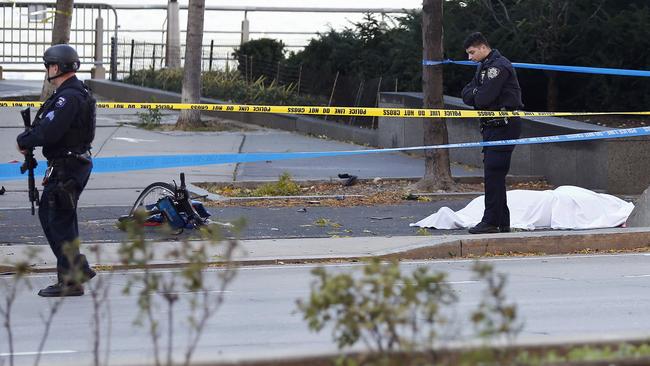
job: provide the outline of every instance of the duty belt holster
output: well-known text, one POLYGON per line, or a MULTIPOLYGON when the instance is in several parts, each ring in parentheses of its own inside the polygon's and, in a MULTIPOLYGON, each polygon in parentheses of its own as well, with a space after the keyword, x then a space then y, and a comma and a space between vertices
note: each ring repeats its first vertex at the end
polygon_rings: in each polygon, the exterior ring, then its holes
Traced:
POLYGON ((481 128, 490 127, 504 127, 508 125, 509 121, 508 117, 501 117, 503 118, 489 119, 482 119, 481 122, 481 128))
POLYGON ((77 199, 77 184, 74 178, 70 177, 67 173, 66 158, 61 158, 48 161, 48 166, 45 177, 43 181, 43 185, 50 184, 54 184, 54 187, 49 191, 48 200, 49 207, 59 209, 76 209, 77 199), (54 182, 50 181, 53 175, 57 178, 54 182))

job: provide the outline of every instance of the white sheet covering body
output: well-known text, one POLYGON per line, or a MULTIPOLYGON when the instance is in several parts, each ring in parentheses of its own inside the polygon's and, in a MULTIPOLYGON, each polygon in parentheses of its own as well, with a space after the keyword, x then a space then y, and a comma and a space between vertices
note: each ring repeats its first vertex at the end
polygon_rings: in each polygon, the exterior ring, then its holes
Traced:
MULTIPOLYGON (((507 192, 507 200, 510 213, 510 219, 511 227, 529 230, 540 228, 565 229, 589 229, 615 227, 623 225, 635 206, 612 195, 597 193, 583 188, 572 186, 561 186, 554 190, 539 191, 523 190, 513 190, 507 192)), ((466 207, 456 212, 447 207, 442 208, 435 213, 409 226, 414 226, 441 229, 458 229, 471 227, 480 222, 484 209, 484 196, 480 196, 471 201, 466 207)))

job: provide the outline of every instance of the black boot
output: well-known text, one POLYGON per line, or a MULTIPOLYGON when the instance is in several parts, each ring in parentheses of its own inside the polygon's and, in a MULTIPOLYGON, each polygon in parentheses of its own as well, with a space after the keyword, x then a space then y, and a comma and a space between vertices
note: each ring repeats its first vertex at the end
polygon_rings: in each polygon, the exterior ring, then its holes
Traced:
POLYGON ((469 229, 469 233, 472 234, 481 234, 494 233, 498 233, 499 231, 499 227, 484 222, 480 222, 480 223, 473 227, 469 229))
POLYGON ((82 284, 88 281, 96 276, 96 273, 90 266, 85 255, 79 254, 74 258, 73 265, 74 270, 79 269, 82 273, 73 273, 73 277, 78 283, 82 284))
POLYGON ((83 269, 83 275, 81 281, 81 283, 84 283, 95 277, 97 273, 90 267, 88 266, 83 269))
POLYGON ((56 284, 52 285, 40 290, 38 293, 39 296, 46 297, 54 297, 77 296, 83 296, 84 292, 83 286, 79 284, 71 284, 67 285, 62 282, 57 282, 56 284))

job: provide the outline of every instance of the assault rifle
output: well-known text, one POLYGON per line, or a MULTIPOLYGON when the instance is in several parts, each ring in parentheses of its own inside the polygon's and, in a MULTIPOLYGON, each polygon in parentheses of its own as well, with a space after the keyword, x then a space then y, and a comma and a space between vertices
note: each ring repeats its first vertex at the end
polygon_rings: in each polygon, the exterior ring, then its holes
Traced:
MULTIPOLYGON (((35 202, 38 206, 39 196, 39 192, 35 185, 34 170, 37 166, 37 162, 34 156, 34 149, 30 147, 25 155, 25 159, 20 168, 21 174, 28 172, 28 189, 29 199, 31 203, 31 214, 35 215, 35 202)), ((28 132, 32 127, 30 113, 30 109, 27 108, 20 111, 24 123, 25 129, 28 132)))

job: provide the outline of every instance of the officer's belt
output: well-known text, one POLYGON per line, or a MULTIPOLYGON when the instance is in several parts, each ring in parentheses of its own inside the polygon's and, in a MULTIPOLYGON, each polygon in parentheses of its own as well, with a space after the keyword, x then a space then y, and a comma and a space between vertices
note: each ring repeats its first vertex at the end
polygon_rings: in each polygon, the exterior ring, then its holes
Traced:
POLYGON ((73 159, 86 163, 90 163, 92 155, 88 150, 82 153, 76 153, 69 151, 63 155, 48 159, 48 166, 53 165, 59 162, 64 162, 68 160, 73 159))

